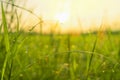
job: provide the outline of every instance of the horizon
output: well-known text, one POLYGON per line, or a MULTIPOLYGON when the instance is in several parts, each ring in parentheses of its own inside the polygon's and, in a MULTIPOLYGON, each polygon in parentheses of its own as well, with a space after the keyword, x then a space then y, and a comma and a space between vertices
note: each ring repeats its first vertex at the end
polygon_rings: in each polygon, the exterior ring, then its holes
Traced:
MULTIPOLYGON (((33 12, 39 16, 42 16, 45 21, 55 21, 60 23, 62 31, 68 29, 69 31, 69 28, 74 29, 79 29, 80 25, 84 31, 85 30, 93 28, 98 28, 103 24, 113 25, 114 22, 118 20, 119 22, 120 14, 120 5, 118 4, 120 1, 116 0, 90 0, 92 1, 86 0, 60 0, 62 1, 56 0, 52 0, 48 2, 47 0, 35 0, 37 1, 28 0, 27 5, 28 6, 34 7, 34 11, 33 12), (103 21, 104 19, 104 23, 103 21)), ((116 29, 119 29, 119 27, 117 28, 116 26, 116 29)))
MULTIPOLYGON (((79 32, 84 31, 82 32, 98 30, 101 25, 105 29, 117 30, 119 29, 120 31, 120 5, 118 4, 120 1, 116 0, 101 0, 102 1, 96 0, 90 0, 92 1, 86 0, 60 0, 62 1, 56 0, 52 0, 48 2, 47 0, 37 0, 33 1, 31 0, 27 0, 24 7, 25 8, 29 10, 33 11, 33 13, 40 17, 42 17, 43 21, 43 25, 42 23, 43 28, 43 32, 50 32, 50 30, 54 28, 57 29, 58 33, 60 31, 64 33, 67 32, 79 32), (107 2, 109 1, 109 3, 107 2)), ((22 23, 24 24, 24 28, 22 25, 23 28, 27 30, 29 29, 37 23, 38 23, 38 18, 35 17, 35 16, 28 13, 27 12, 23 12, 22 23)), ((40 31, 39 26, 41 25, 39 25, 35 27, 34 31, 38 32, 40 31)), ((22 2, 23 1, 19 2, 18 1, 17 5, 22 5, 20 4, 25 2, 24 1, 22 2)))

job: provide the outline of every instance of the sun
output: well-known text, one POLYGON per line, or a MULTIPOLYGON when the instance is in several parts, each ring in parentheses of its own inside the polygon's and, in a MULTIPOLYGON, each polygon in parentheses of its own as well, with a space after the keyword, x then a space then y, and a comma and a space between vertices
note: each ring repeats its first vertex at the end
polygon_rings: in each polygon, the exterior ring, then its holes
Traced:
POLYGON ((59 13, 57 14, 56 14, 54 18, 55 18, 55 20, 61 23, 64 23, 68 21, 69 19, 69 14, 67 13, 59 13))

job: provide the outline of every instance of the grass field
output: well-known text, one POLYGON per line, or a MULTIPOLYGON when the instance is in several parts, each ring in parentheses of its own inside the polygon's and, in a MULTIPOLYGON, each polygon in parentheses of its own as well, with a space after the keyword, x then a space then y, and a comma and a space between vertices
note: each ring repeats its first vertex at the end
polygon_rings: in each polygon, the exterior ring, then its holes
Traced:
POLYGON ((19 28, 19 17, 14 7, 15 7, 26 10, 23 8, 18 6, 11 3, 6 3, 5 1, 6 5, 11 4, 11 8, 12 8, 10 16, 10 24, 6 21, 8 21, 7 16, 5 12, 8 9, 3 6, 3 3, 1 0, 1 9, 2 23, 0 23, 0 79, 3 80, 120 80, 120 32, 113 32, 109 30, 104 31, 100 31, 100 30, 94 33, 88 33, 76 35, 72 34, 56 34, 52 33, 50 34, 32 33, 32 31, 28 32, 21 31, 19 28), (11 29, 9 29, 14 21, 15 20, 16 21, 15 30, 13 33, 11 29))
MULTIPOLYGON (((29 34, 25 33, 21 33, 21 35, 17 41, 16 44, 18 45, 22 43, 23 42, 22 46, 19 48, 19 52, 16 53, 14 58, 12 54, 12 58, 10 59, 8 60, 4 77, 7 80, 10 78, 12 80, 87 80, 85 79, 92 80, 119 80, 120 72, 119 70, 120 66, 119 62, 120 52, 120 46, 119 41, 120 33, 115 34, 111 33, 111 34, 104 33, 104 35, 99 36, 97 42, 95 46, 94 52, 92 51, 97 34, 92 34, 72 35, 53 35, 55 34, 49 35, 29 34), (91 63, 89 66, 91 55, 93 54, 92 61, 91 59, 91 63), (10 64, 11 65, 13 66, 11 68, 10 64), (25 39, 24 43, 23 39, 25 39), (12 62, 11 64, 11 60, 12 59, 12 62), (11 77, 8 76, 11 75, 11 77)), ((5 51, 5 47, 3 43, 2 45, 3 41, 2 35, 1 33, 0 56, 0 69, 2 69, 3 64, 5 57, 6 52, 5 51)), ((10 45, 11 52, 13 52, 12 50, 14 46, 14 39, 15 33, 9 33, 10 45)))

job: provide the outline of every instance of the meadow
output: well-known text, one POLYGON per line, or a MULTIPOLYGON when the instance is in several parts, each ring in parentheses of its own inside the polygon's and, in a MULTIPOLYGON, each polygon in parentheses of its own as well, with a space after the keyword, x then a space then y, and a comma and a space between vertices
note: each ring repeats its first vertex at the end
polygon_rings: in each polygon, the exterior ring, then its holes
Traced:
MULTIPOLYGON (((90 34, 72 35, 53 35, 55 34, 49 35, 42 35, 34 33, 27 34, 22 32, 20 37, 17 41, 13 38, 16 36, 14 32, 9 34, 10 40, 10 46, 11 52, 13 52, 15 47, 18 48, 15 50, 17 50, 15 54, 12 53, 8 61, 7 62, 6 70, 4 76, 4 80, 9 80, 9 78, 12 80, 86 80, 88 77, 88 80, 119 80, 120 73, 119 69, 120 65, 119 66, 120 48, 120 40, 119 42, 120 33, 115 34, 111 33, 109 37, 107 33, 106 33, 101 37, 99 37, 95 45, 96 38, 97 34, 88 33, 90 34), (93 50, 94 47, 94 52, 93 50)), ((5 47, 3 39, 3 34, 1 34, 1 38, 0 51, 1 55, 0 56, 1 61, 0 62, 1 63, 0 68, 1 70, 4 63, 5 57, 7 53, 5 51, 5 47)))
MULTIPOLYGON (((56 34, 52 33, 48 34, 44 34, 31 32, 26 32, 19 30, 19 20, 17 23, 17 27, 15 27, 15 31, 13 33, 8 27, 8 25, 6 16, 5 9, 2 2, 1 3, 1 10, 2 22, 0 26, 0 76, 1 80, 120 80, 120 50, 120 32, 113 32, 109 30, 103 31, 97 30, 99 31, 88 33, 82 33, 78 35, 70 34, 56 34)), ((13 19, 14 20, 13 16, 15 15, 19 15, 15 12, 15 13, 11 15, 11 23, 13 19)), ((15 5, 11 5, 13 10, 15 5)))

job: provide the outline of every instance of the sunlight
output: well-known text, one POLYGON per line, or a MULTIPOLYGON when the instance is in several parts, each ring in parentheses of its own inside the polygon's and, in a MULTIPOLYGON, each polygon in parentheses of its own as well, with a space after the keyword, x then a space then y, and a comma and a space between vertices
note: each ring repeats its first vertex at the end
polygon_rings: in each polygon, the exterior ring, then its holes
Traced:
POLYGON ((69 14, 67 13, 60 13, 56 15, 54 16, 56 17, 54 17, 56 21, 59 21, 60 23, 64 23, 68 21, 69 17, 69 14))
POLYGON ((28 0, 28 3, 26 4, 30 5, 28 7, 32 5, 33 6, 35 6, 34 13, 38 15, 38 16, 42 16, 44 19, 45 20, 53 21, 54 22, 58 21, 63 29, 70 29, 72 27, 77 29, 81 28, 79 26, 81 23, 81 27, 85 29, 90 29, 95 27, 98 28, 101 24, 103 19, 104 21, 104 23, 112 24, 115 20, 119 20, 120 12, 120 4, 119 6, 120 0, 51 0, 48 4, 48 0, 35 0, 37 1, 28 0), (80 21, 77 20, 79 19, 80 21))

